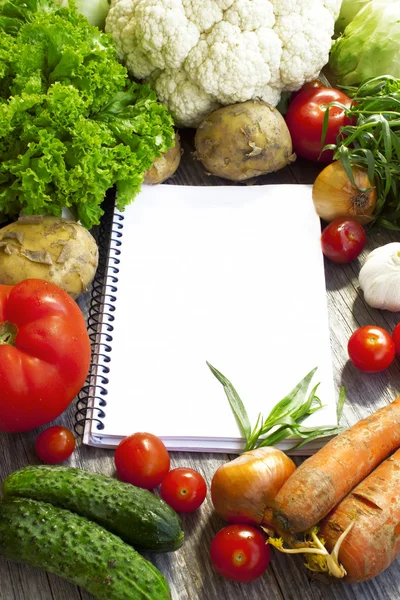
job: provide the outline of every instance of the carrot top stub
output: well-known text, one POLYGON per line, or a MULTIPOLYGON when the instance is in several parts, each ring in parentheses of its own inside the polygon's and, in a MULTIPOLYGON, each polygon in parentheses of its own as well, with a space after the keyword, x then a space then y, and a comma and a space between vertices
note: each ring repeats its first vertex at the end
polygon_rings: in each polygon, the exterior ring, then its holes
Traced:
POLYGON ((276 530, 280 533, 297 533, 309 530, 316 525, 360 482, 382 461, 400 447, 400 397, 356 424, 330 441, 315 454, 302 463, 281 488, 276 497, 273 519, 276 530))

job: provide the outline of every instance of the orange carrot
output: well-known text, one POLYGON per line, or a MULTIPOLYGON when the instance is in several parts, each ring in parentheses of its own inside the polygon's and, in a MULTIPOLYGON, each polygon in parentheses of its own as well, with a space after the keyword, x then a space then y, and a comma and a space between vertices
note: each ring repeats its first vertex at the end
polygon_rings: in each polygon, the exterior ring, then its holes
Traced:
POLYGON ((400 447, 400 397, 332 439, 325 446, 299 466, 284 484, 276 496, 273 521, 276 530, 282 534, 304 532, 316 525, 361 481, 383 460, 400 447))
POLYGON ((388 567, 400 553, 400 450, 397 450, 393 455, 382 463, 330 512, 320 524, 319 536, 325 540, 326 549, 331 552, 342 533, 354 522, 353 526, 341 543, 339 551, 339 561, 347 573, 343 580, 350 583, 363 581, 376 576, 388 567))

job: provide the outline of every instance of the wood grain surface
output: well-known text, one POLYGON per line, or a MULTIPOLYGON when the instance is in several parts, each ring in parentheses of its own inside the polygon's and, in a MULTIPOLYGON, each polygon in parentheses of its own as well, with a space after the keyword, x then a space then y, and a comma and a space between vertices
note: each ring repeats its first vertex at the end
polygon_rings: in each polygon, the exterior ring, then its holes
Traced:
MULTIPOLYGON (((212 538, 224 524, 213 512, 210 494, 197 513, 182 515, 186 539, 182 548, 175 553, 146 555, 169 579, 173 600, 262 600, 353 600, 400 599, 400 561, 395 562, 385 573, 371 581, 355 585, 338 584, 327 586, 309 576, 300 557, 287 557, 273 550, 270 567, 262 578, 252 584, 238 584, 223 579, 215 573, 209 559, 209 548, 212 538)), ((335 382, 337 391, 342 384, 347 388, 347 398, 343 418, 344 425, 350 425, 395 398, 400 392, 400 360, 396 360, 388 370, 380 374, 367 375, 359 372, 348 363, 346 348, 349 335, 360 325, 376 324, 392 330, 399 320, 399 314, 377 311, 366 305, 358 286, 358 272, 364 256, 372 249, 385 243, 400 240, 400 233, 383 230, 369 232, 367 246, 360 260, 344 266, 326 262, 326 281, 335 382)), ((45 572, 0 559, 0 600, 89 600, 93 597, 75 586, 45 572)), ((39 463, 34 451, 34 443, 39 430, 21 434, 0 434, 0 478, 25 465, 39 463)), ((180 169, 168 183, 180 185, 230 185, 230 182, 207 175, 199 162, 193 158, 193 132, 187 129, 182 136, 184 154, 180 169)), ((78 448, 67 464, 110 475, 114 475, 113 452, 82 446, 79 441, 78 448)), ((209 483, 217 468, 232 457, 221 454, 191 454, 171 453, 172 467, 189 466, 201 472, 209 483)), ((312 183, 319 170, 318 166, 298 160, 290 166, 278 172, 258 178, 256 184, 289 183, 312 183)), ((55 423, 73 427, 75 404, 55 423)), ((282 221, 275 223, 269 223, 267 227, 279 227, 285 235, 285 207, 282 205, 282 221)), ((79 301, 85 313, 88 302, 88 294, 79 301)), ((293 332, 293 336, 302 336, 300 323, 299 330, 293 332)), ((289 345, 288 360, 296 360, 296 355, 291 355, 289 345)), ((190 410, 180 418, 191 418, 190 410)), ((290 272, 282 275, 290 278, 290 272)))

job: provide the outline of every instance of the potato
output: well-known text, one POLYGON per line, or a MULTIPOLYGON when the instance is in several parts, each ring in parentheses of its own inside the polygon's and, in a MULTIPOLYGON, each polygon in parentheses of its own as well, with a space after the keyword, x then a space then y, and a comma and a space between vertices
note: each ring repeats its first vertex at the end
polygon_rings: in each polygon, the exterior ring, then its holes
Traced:
POLYGON ((291 137, 284 119, 278 110, 263 102, 255 100, 245 102, 223 107, 211 113, 199 126, 195 135, 195 155, 203 164, 206 170, 211 174, 235 181, 241 181, 270 172, 277 171, 296 159, 296 155, 293 153, 291 137))
POLYGON ((175 138, 175 145, 171 148, 163 155, 155 159, 152 166, 145 174, 144 183, 153 185, 161 183, 171 177, 175 172, 179 166, 181 158, 183 152, 181 148, 179 135, 176 131, 175 138))
POLYGON ((74 299, 86 290, 93 279, 97 268, 98 260, 98 249, 95 239, 83 226, 73 221, 52 216, 31 216, 21 217, 16 221, 0 229, 0 284, 14 285, 22 280, 30 278, 38 278, 52 282, 67 291, 74 299))

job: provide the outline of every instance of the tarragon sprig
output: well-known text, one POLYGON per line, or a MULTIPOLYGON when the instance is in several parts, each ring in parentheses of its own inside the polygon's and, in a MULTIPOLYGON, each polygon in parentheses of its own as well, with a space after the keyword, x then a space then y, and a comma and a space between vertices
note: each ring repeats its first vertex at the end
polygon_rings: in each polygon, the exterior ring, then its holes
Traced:
MULTIPOLYGON (((240 431, 246 442, 244 451, 252 450, 259 447, 275 445, 285 439, 295 437, 301 440, 289 450, 297 449, 316 439, 335 435, 343 431, 343 427, 335 426, 303 427, 302 423, 305 419, 323 407, 321 400, 316 394, 319 384, 315 385, 308 394, 308 390, 317 367, 308 373, 295 387, 292 391, 274 406, 265 420, 260 412, 256 422, 252 429, 246 409, 240 397, 231 382, 207 361, 207 364, 214 375, 223 386, 230 405, 239 427, 240 431)), ((337 420, 339 425, 345 400, 345 390, 343 386, 340 391, 337 407, 337 420)))
POLYGON ((359 87, 351 86, 340 88, 353 99, 350 108, 336 101, 329 104, 325 112, 322 131, 322 143, 324 143, 329 123, 329 108, 334 107, 341 108, 350 120, 349 124, 341 127, 335 143, 324 146, 324 150, 334 150, 334 159, 340 161, 352 185, 357 187, 351 167, 357 167, 366 169, 370 183, 377 188, 377 201, 374 211, 374 223, 392 230, 400 230, 400 80, 390 75, 383 75, 367 79, 359 87))

